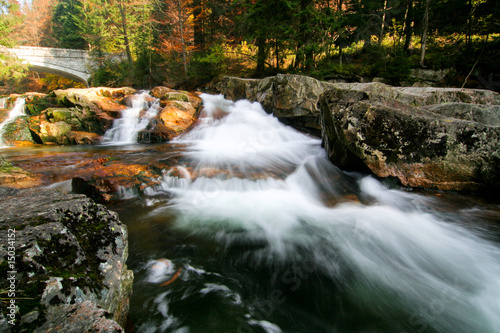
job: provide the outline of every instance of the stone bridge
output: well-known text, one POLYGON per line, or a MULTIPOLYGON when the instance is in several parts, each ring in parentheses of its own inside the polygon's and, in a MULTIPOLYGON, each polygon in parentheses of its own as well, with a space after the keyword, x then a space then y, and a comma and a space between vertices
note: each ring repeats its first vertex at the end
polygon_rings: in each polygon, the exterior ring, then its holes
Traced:
POLYGON ((20 46, 15 48, 10 48, 0 47, 0 52, 11 54, 22 60, 29 65, 30 70, 63 76, 82 83, 88 86, 88 81, 90 77, 90 70, 92 66, 91 58, 88 51, 82 50, 55 48, 20 46))

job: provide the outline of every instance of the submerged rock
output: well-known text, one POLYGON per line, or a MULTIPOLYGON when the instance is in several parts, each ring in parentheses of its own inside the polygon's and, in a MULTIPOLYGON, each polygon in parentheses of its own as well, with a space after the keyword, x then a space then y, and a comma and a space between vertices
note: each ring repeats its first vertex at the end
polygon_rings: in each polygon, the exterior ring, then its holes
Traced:
MULTIPOLYGON (((15 331, 24 332, 88 332, 122 332, 120 325, 125 325, 133 279, 133 274, 125 264, 128 252, 127 229, 119 220, 117 215, 83 195, 67 195, 53 190, 39 189, 22 190, 0 187, 0 209, 3 213, 0 217, 1 238, 0 249, 0 268, 3 276, 7 276, 7 272, 15 269, 16 296, 16 322, 15 331), (13 259, 8 246, 8 234, 14 234, 13 241, 15 252, 13 259), (15 229, 15 233, 7 233, 8 229, 15 229)), ((8 332, 13 328, 4 321, 12 319, 7 317, 6 304, 2 302, 2 316, 1 331, 8 332)), ((2 290, 8 289, 7 280, 3 279, 0 283, 2 290)))
POLYGON ((396 177, 402 184, 414 187, 435 188, 445 190, 476 190, 487 187, 492 188, 500 188, 500 129, 498 121, 498 115, 500 111, 500 95, 491 91, 447 88, 397 88, 378 83, 354 84, 338 86, 324 93, 320 102, 322 114, 323 139, 329 158, 338 166, 347 170, 368 170, 381 177, 396 177))
POLYGON ((43 182, 43 175, 37 174, 23 170, 22 168, 16 167, 9 162, 1 158, 0 159, 0 186, 5 186, 17 188, 30 188, 34 187, 41 186, 43 182))
POLYGON ((97 202, 102 203, 110 203, 122 199, 123 195, 122 191, 126 190, 130 193, 137 195, 142 192, 145 188, 157 184, 157 178, 162 175, 162 170, 165 166, 160 162, 156 162, 157 166, 154 164, 136 163, 125 158, 122 160, 116 159, 98 158, 100 159, 82 161, 79 165, 78 171, 71 181, 72 192, 76 193, 85 194, 97 202))

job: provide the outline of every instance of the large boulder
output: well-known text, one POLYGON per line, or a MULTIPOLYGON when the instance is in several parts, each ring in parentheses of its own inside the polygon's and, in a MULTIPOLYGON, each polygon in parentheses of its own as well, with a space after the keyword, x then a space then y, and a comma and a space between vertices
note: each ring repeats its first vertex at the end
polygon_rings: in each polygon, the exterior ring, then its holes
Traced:
POLYGON ((381 177, 396 177, 402 184, 414 187, 434 188, 445 190, 478 190, 486 187, 491 189, 500 187, 500 124, 499 120, 500 108, 500 95, 491 91, 447 88, 396 88, 379 83, 361 84, 340 84, 324 93, 319 104, 321 109, 324 146, 332 162, 343 169, 369 171, 381 177))
POLYGON ((101 135, 105 133, 105 129, 110 127, 112 123, 112 119, 100 119, 96 116, 96 112, 85 108, 72 107, 68 108, 48 108, 42 112, 41 116, 30 117, 31 124, 30 128, 33 134, 40 139, 41 143, 47 144, 51 143, 62 144, 89 144, 98 143, 101 135))
POLYGON ((245 99, 260 102, 267 112, 272 113, 283 122, 299 129, 314 133, 319 135, 321 130, 320 121, 320 110, 317 104, 322 94, 328 89, 332 89, 335 85, 331 83, 319 81, 313 78, 299 75, 283 74, 279 74, 275 76, 262 79, 244 79, 232 77, 225 77, 217 86, 218 91, 223 94, 226 98, 233 100, 245 99))
POLYGON ((0 280, 0 289, 5 290, 13 290, 8 303, 1 302, 0 332, 124 332, 120 325, 125 325, 133 279, 133 274, 125 264, 128 253, 127 229, 119 220, 117 215, 83 195, 70 195, 47 189, 27 189, 23 190, 0 187, 0 209, 2 213, 0 217, 0 270, 4 279, 0 280), (15 327, 7 322, 15 319, 15 327), (11 288, 12 280, 16 288, 11 288), (4 277, 13 277, 9 281, 4 277))

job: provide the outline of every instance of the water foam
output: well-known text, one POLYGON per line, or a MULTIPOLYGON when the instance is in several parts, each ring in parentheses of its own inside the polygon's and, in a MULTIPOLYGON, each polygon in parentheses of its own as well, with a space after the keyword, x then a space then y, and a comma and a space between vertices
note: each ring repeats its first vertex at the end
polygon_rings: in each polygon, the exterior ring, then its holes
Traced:
POLYGON ((6 126, 14 122, 18 117, 25 116, 24 108, 25 104, 25 99, 23 98, 17 98, 13 107, 9 112, 8 117, 1 123, 0 124, 0 148, 4 148, 9 146, 4 143, 3 138, 2 138, 5 133, 6 126))
POLYGON ((160 108, 159 101, 153 102, 148 108, 148 103, 147 99, 152 97, 146 92, 132 96, 132 106, 122 111, 121 118, 113 120, 113 127, 106 132, 102 140, 102 144, 107 145, 124 145, 137 143, 138 133, 149 125, 150 120, 156 116, 160 108))
POLYGON ((372 177, 359 177, 345 174, 327 160, 318 140, 300 133, 279 123, 277 119, 265 113, 260 104, 241 101, 234 103, 217 96, 202 95, 207 115, 194 130, 179 137, 176 141, 186 145, 187 166, 180 172, 167 172, 160 188, 150 190, 151 195, 163 190, 173 196, 168 206, 153 210, 150 215, 160 216, 167 210, 177 212, 175 227, 229 244, 245 241, 261 245, 249 255, 259 265, 274 265, 307 261, 313 266, 315 272, 339 284, 343 292, 363 309, 386 321, 408 318, 400 327, 414 331, 426 329, 442 332, 497 332, 500 328, 500 252, 498 247, 459 225, 444 222, 429 211, 430 200, 419 195, 387 188, 372 177), (228 168, 230 172, 214 173, 213 177, 192 177, 188 171, 204 168, 228 168), (282 178, 265 174, 270 169, 293 169, 282 178), (260 167, 262 174, 261 179, 253 175, 260 167))

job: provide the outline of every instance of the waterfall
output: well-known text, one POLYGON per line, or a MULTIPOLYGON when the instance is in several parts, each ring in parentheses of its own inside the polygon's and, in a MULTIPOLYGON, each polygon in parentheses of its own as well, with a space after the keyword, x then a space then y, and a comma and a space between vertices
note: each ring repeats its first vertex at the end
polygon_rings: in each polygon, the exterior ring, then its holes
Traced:
POLYGON ((14 122, 18 117, 26 115, 24 111, 25 102, 25 98, 17 98, 15 103, 13 107, 9 112, 8 117, 1 123, 0 124, 0 148, 3 148, 8 147, 3 140, 3 134, 4 136, 6 126, 14 122))
POLYGON ((124 145, 137 143, 138 133, 147 127, 151 119, 153 119, 157 114, 159 110, 159 101, 152 103, 152 104, 146 100, 151 97, 146 91, 140 94, 132 96, 132 106, 122 111, 121 118, 113 120, 113 127, 105 133, 101 144, 110 145, 124 145))
POLYGON ((8 99, 7 97, 3 97, 5 98, 0 98, 0 108, 6 109, 5 108, 7 107, 7 103, 8 99))
MULTIPOLYGON (((434 199, 417 194, 390 189, 371 176, 345 173, 329 162, 319 140, 284 125, 263 110, 260 104, 246 101, 230 102, 221 97, 203 94, 205 117, 200 119, 197 127, 175 139, 175 143, 184 146, 183 158, 177 166, 165 171, 159 186, 150 188, 144 193, 150 196, 169 195, 168 204, 155 207, 146 217, 156 221, 174 215, 173 228, 220 244, 223 249, 252 247, 232 262, 243 262, 261 273, 265 268, 271 272, 268 283, 281 292, 283 285, 294 291, 304 290, 301 296, 313 305, 311 310, 337 300, 336 312, 325 305, 325 331, 348 332, 346 328, 342 331, 342 321, 328 318, 341 318, 349 310, 372 321, 377 329, 356 330, 375 332, 500 332, 500 249, 479 234, 465 228, 456 221, 452 223, 433 211, 434 199), (284 267, 298 267, 298 273, 288 274, 284 267), (313 276, 319 284, 314 287, 305 285, 313 276)), ((291 297, 291 292, 273 300, 275 307, 264 307, 270 300, 250 306, 251 300, 245 299, 231 306, 245 308, 234 312, 246 314, 239 319, 246 327, 241 331, 248 331, 257 325, 281 332, 278 322, 269 322, 291 297)), ((175 306, 165 302, 169 295, 165 293, 155 299, 159 310, 171 323, 176 320, 166 309, 175 306)), ((224 284, 212 293, 229 294, 228 287, 224 284)), ((191 273, 187 269, 182 282, 187 283, 191 273)), ((197 294, 208 293, 206 285, 197 294)), ((185 289, 182 299, 186 298, 190 289, 185 289)), ((294 315, 287 313, 284 317, 293 320, 294 315)))

